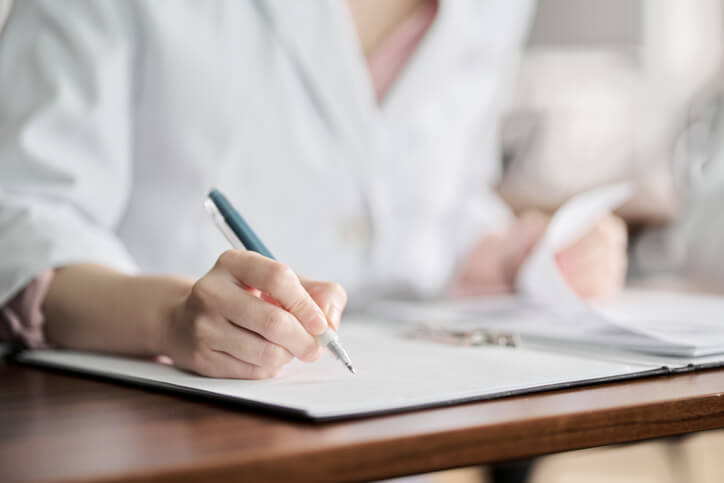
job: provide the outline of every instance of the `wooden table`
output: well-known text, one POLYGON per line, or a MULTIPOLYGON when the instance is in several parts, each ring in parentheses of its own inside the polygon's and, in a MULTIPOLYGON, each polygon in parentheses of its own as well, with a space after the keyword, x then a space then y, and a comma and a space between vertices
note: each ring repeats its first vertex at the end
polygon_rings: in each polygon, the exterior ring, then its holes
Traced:
POLYGON ((0 481, 29 480, 154 481, 230 481, 369 480, 480 463, 488 463, 594 446, 624 442, 724 427, 724 369, 559 391, 365 419, 317 425, 291 421, 238 408, 146 390, 65 373, 0 363, 0 481))

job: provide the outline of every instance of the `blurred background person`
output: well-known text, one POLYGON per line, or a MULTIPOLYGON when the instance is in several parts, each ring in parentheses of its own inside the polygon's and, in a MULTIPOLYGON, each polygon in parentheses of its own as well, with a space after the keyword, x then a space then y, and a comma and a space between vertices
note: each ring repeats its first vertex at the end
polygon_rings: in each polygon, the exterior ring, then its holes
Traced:
MULTIPOLYGON (((294 357, 312 362, 322 354, 312 337, 329 324, 336 328, 349 293, 353 306, 379 296, 432 297, 454 291, 477 293, 510 291, 518 268, 545 227, 546 217, 533 213, 515 217, 492 189, 500 173, 498 124, 528 25, 532 3, 422 0, 289 3, 270 0, 254 2, 157 3, 153 2, 25 1, 14 4, 0 44, 0 83, 7 87, 0 101, 0 301, 5 307, 5 331, 29 346, 56 346, 139 355, 168 355, 180 367, 216 377, 271 377, 294 357), (226 192, 282 260, 309 279, 297 276, 290 267, 247 252, 224 252, 227 242, 211 227, 202 202, 209 185, 226 192)), ((621 287, 626 268, 625 231, 622 222, 609 216, 558 256, 570 285, 585 297, 607 297, 621 287)))

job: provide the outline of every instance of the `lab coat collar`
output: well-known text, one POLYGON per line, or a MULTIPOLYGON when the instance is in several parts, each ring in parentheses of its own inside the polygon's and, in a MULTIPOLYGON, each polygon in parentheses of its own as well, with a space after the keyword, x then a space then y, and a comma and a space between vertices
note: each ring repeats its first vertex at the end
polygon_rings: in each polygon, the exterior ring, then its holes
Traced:
POLYGON ((373 119, 377 112, 376 100, 362 50, 355 32, 355 27, 345 3, 338 0, 311 1, 257 0, 258 7, 269 22, 283 49, 288 51, 312 99, 318 106, 331 131, 343 145, 354 146, 362 153, 371 143, 373 119))
POLYGON ((460 7, 462 0, 439 0, 435 18, 414 52, 386 94, 381 104, 381 110, 390 117, 406 117, 414 106, 434 92, 449 75, 453 71, 455 59, 455 49, 453 45, 461 34, 460 28, 463 22, 470 22, 465 17, 465 9, 460 7))
POLYGON ((259 10, 267 20, 280 45, 288 52, 311 98, 338 144, 340 159, 362 179, 374 184, 375 174, 389 157, 385 155, 397 141, 389 138, 391 126, 408 124, 425 110, 424 119, 440 109, 436 101, 441 90, 456 88, 452 80, 460 58, 457 46, 463 37, 471 35, 471 29, 480 29, 468 15, 465 2, 478 0, 440 0, 436 17, 417 48, 382 101, 377 101, 369 71, 349 10, 344 0, 295 1, 276 0, 256 0, 259 10))
POLYGON ((270 22, 280 42, 292 55, 300 72, 308 82, 307 87, 326 117, 333 132, 344 137, 347 142, 355 140, 360 148, 371 145, 375 116, 388 115, 397 118, 405 118, 413 107, 448 78, 458 60, 454 45, 465 35, 469 35, 471 19, 466 17, 465 0, 440 0, 436 17, 417 48, 381 102, 377 101, 366 61, 355 30, 355 26, 345 2, 341 0, 299 1, 275 0, 257 0, 257 5, 270 22))

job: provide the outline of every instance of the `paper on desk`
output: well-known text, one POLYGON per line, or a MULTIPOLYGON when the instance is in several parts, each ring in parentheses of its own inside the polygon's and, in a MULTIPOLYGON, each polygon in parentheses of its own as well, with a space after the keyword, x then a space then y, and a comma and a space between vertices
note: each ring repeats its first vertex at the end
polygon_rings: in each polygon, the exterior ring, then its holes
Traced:
POLYGON ((624 291, 611 301, 593 304, 593 308, 607 320, 617 325, 671 345, 688 346, 704 353, 724 352, 724 298, 712 295, 629 289, 624 291))
POLYGON ((706 364, 705 356, 720 355, 707 362, 722 362, 724 351, 724 297, 692 293, 653 291, 631 288, 626 288, 612 300, 594 303, 587 307, 588 313, 564 314, 547 310, 524 298, 515 295, 431 301, 426 303, 386 302, 378 305, 376 313, 383 317, 436 329, 459 331, 474 331, 482 329, 520 335, 524 346, 585 353, 595 357, 605 355, 618 360, 658 362, 669 367, 678 367, 690 364, 706 364))
POLYGON ((578 356, 523 349, 462 347, 436 343, 408 337, 408 327, 382 323, 370 318, 346 320, 341 333, 341 339, 355 362, 358 374, 352 375, 328 354, 315 364, 292 361, 276 379, 257 381, 208 378, 180 371, 173 367, 142 360, 60 350, 24 351, 18 358, 23 362, 48 365, 146 384, 191 391, 242 402, 261 404, 294 411, 316 418, 332 418, 481 399, 548 388, 656 372, 658 367, 652 365, 599 360, 578 356))

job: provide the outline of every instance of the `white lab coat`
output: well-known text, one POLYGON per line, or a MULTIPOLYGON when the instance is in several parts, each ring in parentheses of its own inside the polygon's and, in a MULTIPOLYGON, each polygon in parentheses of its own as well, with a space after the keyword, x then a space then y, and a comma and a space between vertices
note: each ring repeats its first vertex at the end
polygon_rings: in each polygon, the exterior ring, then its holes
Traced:
POLYGON ((380 106, 376 102, 364 59, 343 0, 298 1, 283 0, 190 2, 152 1, 16 1, 0 44, 0 304, 45 268, 80 262, 98 262, 121 270, 202 276, 227 245, 202 208, 208 187, 220 187, 278 257, 306 276, 342 282, 353 295, 382 291, 435 294, 449 281, 457 263, 480 235, 501 225, 510 215, 490 189, 498 174, 496 124, 531 10, 528 1, 468 0, 442 1, 435 20, 415 55, 380 106))

